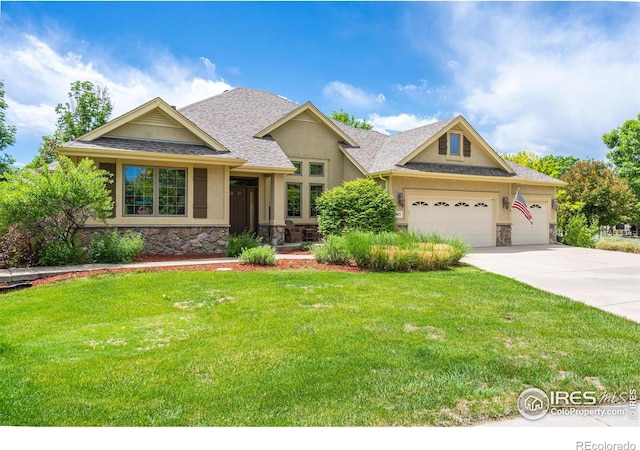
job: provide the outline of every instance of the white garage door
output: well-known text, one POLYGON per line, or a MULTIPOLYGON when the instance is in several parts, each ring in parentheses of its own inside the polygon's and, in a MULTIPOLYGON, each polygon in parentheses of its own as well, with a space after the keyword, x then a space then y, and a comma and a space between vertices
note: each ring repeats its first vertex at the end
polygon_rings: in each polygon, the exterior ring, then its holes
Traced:
POLYGON ((493 220, 494 214, 494 201, 490 199, 453 199, 444 197, 426 198, 411 199, 408 211, 409 215, 408 220, 409 230, 414 231, 431 232, 435 231, 444 236, 458 236, 474 247, 485 247, 494 246, 495 229, 493 220))
POLYGON ((548 244, 548 235, 547 202, 536 203, 532 203, 528 205, 528 209, 534 218, 534 227, 518 209, 511 209, 512 219, 512 245, 523 245, 544 244, 548 244))

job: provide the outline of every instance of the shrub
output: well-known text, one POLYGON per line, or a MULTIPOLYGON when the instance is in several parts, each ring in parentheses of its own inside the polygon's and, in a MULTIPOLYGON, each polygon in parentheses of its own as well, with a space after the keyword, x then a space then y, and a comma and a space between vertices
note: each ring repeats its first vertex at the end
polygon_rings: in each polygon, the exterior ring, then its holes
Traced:
POLYGON ((329 235, 325 240, 324 244, 313 247, 313 256, 317 262, 325 264, 331 264, 346 265, 350 263, 350 257, 347 251, 345 237, 329 235))
POLYGON ((298 248, 301 251, 307 251, 313 249, 314 243, 310 241, 305 241, 300 244, 298 248))
POLYGON ((234 237, 229 238, 228 245, 226 251, 226 257, 238 257, 242 254, 244 250, 259 247, 263 238, 257 237, 253 234, 245 231, 238 235, 234 237))
POLYGON ((76 245, 71 245, 67 242, 54 240, 54 241, 44 243, 38 253, 39 257, 38 262, 38 266, 55 266, 79 264, 86 261, 86 253, 83 249, 76 245))
POLYGON ((119 233, 118 230, 107 231, 102 233, 96 234, 91 239, 89 250, 89 254, 91 262, 96 263, 111 263, 120 264, 133 262, 133 258, 141 252, 144 246, 144 240, 141 234, 128 230, 123 234, 119 233))
POLYGON ((0 236, 0 268, 5 267, 25 267, 38 265, 38 251, 41 247, 41 239, 28 231, 24 230, 17 226, 10 226, 0 236))
POLYGON ((589 227, 585 215, 581 213, 570 218, 567 223, 564 230, 563 241, 564 243, 572 246, 589 248, 593 248, 593 241, 594 237, 597 232, 597 227, 589 227))
POLYGON ((275 249, 270 246, 261 246, 259 247, 248 248, 242 251, 239 258, 243 263, 253 264, 255 265, 272 266, 276 264, 275 249))
POLYGON ((341 185, 325 192, 317 199, 316 204, 318 212, 318 230, 323 236, 340 235, 349 230, 356 230, 378 232, 395 231, 395 206, 393 198, 382 188, 370 179, 359 179, 349 182, 345 182, 341 185))

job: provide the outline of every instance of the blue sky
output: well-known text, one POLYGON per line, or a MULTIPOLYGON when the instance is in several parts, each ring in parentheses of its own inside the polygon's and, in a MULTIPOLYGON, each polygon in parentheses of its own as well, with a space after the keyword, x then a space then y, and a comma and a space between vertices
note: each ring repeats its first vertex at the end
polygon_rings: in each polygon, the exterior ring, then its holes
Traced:
POLYGON ((640 3, 585 2, 557 3, 341 2, 228 3, 216 2, 4 2, 0 6, 0 79, 5 80, 8 122, 18 126, 18 143, 7 150, 20 162, 28 162, 35 153, 43 135, 52 133, 56 123, 55 104, 64 101, 73 80, 89 80, 108 87, 115 107, 114 117, 158 96, 180 107, 236 86, 267 90, 300 103, 310 101, 327 114, 342 108, 373 123, 378 131, 392 133, 462 114, 498 152, 530 151, 604 159, 606 151, 600 136, 640 113, 640 3))

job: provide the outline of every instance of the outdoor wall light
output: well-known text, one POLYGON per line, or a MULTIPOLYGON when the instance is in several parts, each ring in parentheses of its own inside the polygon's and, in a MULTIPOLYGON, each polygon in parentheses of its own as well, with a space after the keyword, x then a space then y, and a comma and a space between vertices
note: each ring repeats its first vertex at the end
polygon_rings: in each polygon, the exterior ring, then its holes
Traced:
POLYGON ((551 202, 551 205, 553 210, 557 210, 558 208, 558 200, 555 198, 553 198, 551 202))
POLYGON ((405 201, 405 197, 403 192, 399 192, 397 195, 397 199, 398 205, 404 207, 405 201))
POLYGON ((509 198, 505 196, 506 197, 502 197, 502 207, 505 209, 509 209, 509 198))

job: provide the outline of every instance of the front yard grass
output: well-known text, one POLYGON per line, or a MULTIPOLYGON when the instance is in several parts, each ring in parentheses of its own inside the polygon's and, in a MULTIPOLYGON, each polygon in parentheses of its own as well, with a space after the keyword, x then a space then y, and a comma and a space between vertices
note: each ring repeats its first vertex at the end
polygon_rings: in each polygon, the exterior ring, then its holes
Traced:
POLYGON ((78 278, 0 296, 0 425, 63 426, 318 426, 465 425, 517 414, 516 399, 523 389, 533 386, 543 389, 627 391, 640 385, 640 325, 578 303, 471 267, 461 267, 444 272, 412 273, 353 273, 314 271, 132 273, 78 278))

